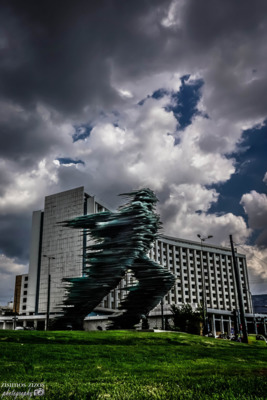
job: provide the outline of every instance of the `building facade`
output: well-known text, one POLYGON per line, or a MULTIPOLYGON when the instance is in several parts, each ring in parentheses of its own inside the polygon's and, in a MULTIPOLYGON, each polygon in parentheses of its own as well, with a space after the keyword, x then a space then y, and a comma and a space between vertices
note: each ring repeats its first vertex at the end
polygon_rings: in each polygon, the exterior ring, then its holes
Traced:
MULTIPOLYGON (((29 273, 17 279, 14 302, 14 310, 21 315, 24 325, 36 326, 40 329, 44 327, 48 296, 48 276, 51 275, 50 302, 50 314, 51 318, 61 311, 61 307, 65 294, 62 278, 83 276, 83 259, 86 249, 86 237, 82 230, 70 229, 62 226, 62 222, 77 216, 106 211, 106 207, 85 192, 84 187, 80 187, 71 190, 46 197, 43 211, 34 211, 32 221, 32 233, 30 254, 29 273)), ((171 271, 176 279, 175 285, 164 298, 162 304, 151 311, 149 317, 152 322, 153 327, 161 327, 162 319, 171 315, 170 307, 173 303, 178 306, 188 302, 195 308, 204 301, 212 331, 216 332, 221 331, 230 333, 233 325, 234 311, 239 309, 233 265, 233 258, 229 248, 165 236, 161 236, 154 244, 149 253, 149 257, 171 271)), ((124 288, 134 283, 135 279, 130 270, 116 289, 112 290, 95 309, 95 315, 91 315, 86 318, 86 325, 93 327, 96 319, 104 329, 109 313, 117 312, 120 302, 128 294, 124 288)), ((254 326, 255 317, 253 310, 249 286, 246 257, 240 253, 236 253, 242 288, 245 311, 252 330, 254 326)))
MULTIPOLYGON (((172 272, 176 279, 175 284, 157 307, 148 314, 154 328, 162 327, 162 313, 165 319, 172 316, 171 305, 181 306, 182 304, 189 303, 195 309, 204 302, 209 322, 210 329, 213 333, 222 332, 230 335, 235 323, 234 315, 239 309, 237 289, 233 267, 233 259, 230 247, 229 248, 166 236, 161 236, 154 244, 148 256, 172 272)), ((248 327, 251 332, 255 330, 255 315, 254 317, 245 254, 235 253, 239 271, 242 290, 244 307, 247 318, 248 327)), ((117 310, 121 299, 126 293, 123 288, 134 282, 134 277, 128 274, 121 282, 119 287, 112 291, 102 302, 100 307, 117 310)))
MULTIPOLYGON (((231 249, 224 247, 166 236, 163 236, 156 241, 150 252, 150 257, 154 260, 167 268, 173 273, 176 278, 176 282, 174 286, 165 297, 163 303, 165 315, 170 315, 170 306, 173 304, 180 306, 185 303, 191 304, 192 308, 196 308, 201 304, 205 307, 209 320, 210 329, 214 334, 217 332, 224 332, 230 335, 234 325, 234 312, 239 309, 237 289, 235 279, 231 249)), ((247 315, 247 322, 250 324, 251 332, 255 327, 252 302, 249 284, 246 260, 245 255, 236 252, 235 256, 237 261, 243 293, 243 300, 245 312, 247 315)), ((153 312, 159 314, 163 312, 159 305, 153 312)))
MULTIPOLYGON (((176 284, 166 297, 164 301, 168 304, 180 304, 184 303, 199 304, 203 302, 203 290, 205 291, 206 297, 207 308, 221 310, 232 311, 238 307, 238 300, 234 273, 233 268, 233 262, 231 250, 228 248, 186 240, 163 236, 155 244, 151 250, 150 257, 157 262, 169 269, 176 276, 176 284), (203 283, 203 274, 204 276, 204 286, 203 283)), ((252 302, 250 294, 246 260, 245 255, 236 253, 236 257, 238 264, 243 292, 245 312, 252 313, 252 302)))
POLYGON ((100 204, 93 196, 89 196, 84 190, 84 187, 79 187, 74 189, 45 197, 44 210, 33 212, 30 250, 29 273, 22 276, 17 276, 16 279, 14 300, 14 312, 25 316, 44 315, 47 311, 48 289, 48 278, 49 274, 51 278, 50 295, 50 312, 52 316, 61 311, 61 307, 65 294, 65 290, 62 280, 65 278, 83 276, 83 257, 86 245, 86 237, 82 231, 63 227, 62 222, 78 216, 95 213, 107 210, 107 208, 100 204))

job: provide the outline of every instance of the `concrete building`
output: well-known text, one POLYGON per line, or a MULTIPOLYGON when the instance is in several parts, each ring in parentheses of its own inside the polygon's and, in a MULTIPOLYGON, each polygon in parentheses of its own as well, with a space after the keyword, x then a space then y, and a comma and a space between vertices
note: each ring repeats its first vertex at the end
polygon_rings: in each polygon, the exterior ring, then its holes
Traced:
MULTIPOLYGON (((185 303, 190 303, 195 310, 204 300, 210 329, 213 333, 225 333, 230 335, 233 330, 238 313, 234 315, 239 308, 237 290, 233 268, 233 260, 230 248, 181 239, 162 235, 154 244, 149 254, 150 258, 170 270, 176 278, 176 282, 174 286, 168 293, 160 304, 149 314, 151 328, 162 328, 162 313, 165 319, 172 316, 170 308, 173 304, 180 306, 185 303), (204 289, 203 286, 203 274, 204 276, 204 289)), ((244 306, 249 331, 254 332, 256 328, 256 317, 253 313, 253 309, 245 255, 236 252, 236 257, 240 275, 244 306)), ((123 288, 133 281, 134 277, 129 275, 121 281, 120 287, 110 293, 99 306, 117 311, 121 296, 125 295, 123 288)), ((257 315, 258 320, 263 316, 257 315)))
MULTIPOLYGON (((71 190, 46 197, 43 211, 37 211, 33 212, 29 271, 27 275, 17 277, 16 282, 14 301, 14 311, 19 315, 16 324, 44 329, 47 309, 48 291, 48 276, 50 270, 51 280, 50 303, 50 318, 61 312, 61 306, 65 293, 62 283, 64 277, 83 276, 83 257, 86 245, 86 236, 80 231, 63 227, 60 223, 65 220, 82 215, 108 210, 93 197, 84 192, 84 187, 79 187, 71 190)), ((149 257, 170 270, 176 277, 175 285, 164 298, 163 302, 150 312, 149 318, 151 327, 161 328, 163 317, 171 316, 170 305, 175 304, 190 303, 194 309, 204 300, 212 332, 226 332, 230 334, 234 323, 234 310, 239 309, 231 250, 228 248, 165 236, 161 236, 153 245, 149 257)), ((95 310, 94 315, 88 316, 85 320, 85 329, 93 329, 99 326, 105 329, 109 313, 117 312, 121 299, 128 294, 123 288, 134 282, 134 277, 129 271, 116 289, 112 290, 103 300, 95 310)), ((245 310, 250 331, 254 331, 256 327, 256 317, 253 313, 247 270, 246 257, 240 253, 236 253, 240 274, 245 310)))
POLYGON ((28 274, 22 274, 24 275, 20 275, 16 276, 15 284, 14 297, 13 308, 13 312, 17 314, 21 314, 25 312, 26 311, 26 307, 28 295, 28 274))
MULTIPOLYGON (((176 283, 165 297, 163 303, 164 315, 170 315, 170 307, 173 303, 178 306, 186 303, 190 303, 194 309, 200 304, 205 303, 210 329, 214 334, 217 332, 230 334, 234 326, 234 311, 239 309, 238 298, 234 272, 233 267, 233 260, 231 249, 224 247, 166 236, 162 236, 154 245, 150 252, 150 257, 157 262, 169 269, 176 276, 176 283)), ((253 309, 248 277, 246 259, 245 255, 236 252, 236 257, 240 274, 241 284, 243 292, 243 299, 245 311, 250 331, 255 331, 255 317, 253 313, 253 309)), ((161 308, 159 305, 151 314, 156 313, 161 314, 161 308)))
POLYGON ((33 211, 30 251, 29 273, 24 275, 17 276, 16 279, 14 301, 14 312, 25 317, 37 316, 36 322, 41 330, 44 326, 44 317, 47 311, 48 287, 48 277, 49 273, 51 277, 50 300, 50 313, 51 317, 60 312, 65 292, 62 282, 63 278, 83 276, 83 255, 86 245, 86 237, 81 231, 77 230, 64 228, 61 223, 66 220, 82 215, 96 213, 108 209, 97 201, 94 196, 90 196, 84 191, 84 187, 79 187, 74 189, 45 197, 44 211, 33 211))

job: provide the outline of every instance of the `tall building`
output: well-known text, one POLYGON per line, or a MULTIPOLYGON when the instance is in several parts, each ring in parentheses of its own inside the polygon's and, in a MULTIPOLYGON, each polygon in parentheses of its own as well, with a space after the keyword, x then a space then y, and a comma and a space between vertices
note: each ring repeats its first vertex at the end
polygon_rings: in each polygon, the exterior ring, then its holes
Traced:
MULTIPOLYGON (((46 197, 43 211, 37 211, 33 212, 29 273, 17 279, 14 306, 24 319, 24 325, 34 325, 42 329, 44 325, 48 297, 50 301, 50 315, 52 319, 59 312, 66 292, 62 283, 62 278, 83 276, 83 255, 85 254, 86 238, 82 230, 71 229, 62 226, 61 222, 77 216, 105 211, 106 207, 84 191, 84 187, 80 187, 46 197), (51 290, 48 296, 48 282, 49 270, 51 278, 51 290)), ((184 303, 189 303, 195 308, 204 300, 212 331, 230 332, 233 324, 233 311, 239 308, 233 265, 232 253, 229 248, 166 236, 161 236, 154 244, 149 254, 150 258, 170 270, 176 276, 176 282, 174 286, 165 297, 162 303, 150 312, 150 318, 154 325, 161 326, 162 315, 167 316, 171 314, 170 309, 171 304, 180 305, 184 303)), ((136 280, 130 270, 116 289, 112 290, 109 295, 105 297, 95 310, 95 315, 86 319, 95 328, 94 321, 99 324, 105 320, 111 312, 116 312, 122 299, 128 293, 123 289, 136 280)), ((244 307, 252 331, 255 324, 247 271, 246 258, 243 254, 235 253, 240 274, 241 285, 243 291, 244 307)))
MULTIPOLYGON (((45 197, 44 211, 33 211, 29 269, 29 273, 23 279, 27 279, 27 288, 21 283, 19 312, 26 315, 41 314, 45 314, 47 310, 48 288, 48 277, 49 273, 51 277, 50 300, 50 311, 51 315, 60 311, 65 292, 62 282, 63 278, 82 276, 84 264, 83 259, 86 243, 86 237, 82 231, 66 228, 62 226, 62 222, 81 215, 89 214, 107 210, 103 205, 96 201, 95 197, 89 195, 84 191, 84 187, 79 187, 74 189, 45 197)), ((18 287, 20 280, 18 277, 18 283, 18 287)))

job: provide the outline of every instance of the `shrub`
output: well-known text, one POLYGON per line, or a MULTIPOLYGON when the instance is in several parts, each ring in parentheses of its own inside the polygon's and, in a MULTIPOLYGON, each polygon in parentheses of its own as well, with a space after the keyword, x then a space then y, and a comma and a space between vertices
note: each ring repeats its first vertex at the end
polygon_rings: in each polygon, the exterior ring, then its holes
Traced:
POLYGON ((171 307, 171 310, 173 315, 173 319, 174 329, 180 331, 189 333, 194 334, 200 334, 200 323, 202 319, 201 315, 201 311, 200 307, 194 311, 191 305, 190 304, 186 304, 184 303, 180 308, 173 304, 171 307))

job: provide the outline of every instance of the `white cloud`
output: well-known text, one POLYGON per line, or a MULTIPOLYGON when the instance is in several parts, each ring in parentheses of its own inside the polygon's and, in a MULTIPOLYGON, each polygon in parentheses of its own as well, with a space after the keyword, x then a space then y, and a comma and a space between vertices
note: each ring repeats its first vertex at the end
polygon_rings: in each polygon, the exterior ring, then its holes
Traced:
POLYGON ((120 89, 118 90, 120 95, 123 97, 128 98, 132 98, 133 96, 133 94, 129 91, 124 89, 120 89))
POLYGON ((194 240, 197 240, 197 234, 201 234, 205 236, 212 235, 213 237, 210 241, 211 243, 224 245, 229 247, 229 234, 231 234, 240 242, 245 243, 250 234, 250 233, 242 217, 238 217, 231 213, 228 213, 224 215, 218 216, 214 214, 209 214, 187 213, 179 212, 175 215, 173 215, 171 219, 164 226, 164 233, 172 236, 194 240))
POLYGON ((180 143, 175 145, 176 130, 177 122, 172 112, 165 111, 165 107, 170 101, 170 96, 166 95, 160 100, 149 98, 142 106, 130 105, 116 118, 119 126, 115 126, 109 122, 109 117, 95 124, 87 141, 78 141, 73 144, 64 147, 77 159, 85 161, 85 170, 94 174, 95 180, 101 182, 102 187, 112 181, 119 182, 121 188, 129 185, 133 187, 150 186, 154 189, 160 191, 165 190, 166 185, 195 184, 199 183, 203 185, 226 181, 235 170, 233 160, 225 158, 220 148, 213 152, 200 149, 199 139, 208 126, 208 121, 200 131, 199 126, 201 118, 196 118, 191 126, 179 134, 180 143))
MULTIPOLYGON (((242 196, 240 204, 242 205, 245 211, 248 216, 248 225, 253 229, 258 230, 258 235, 255 241, 256 245, 262 248, 267 248, 267 198, 266 194, 262 193, 258 193, 257 191, 253 190, 249 193, 247 193, 242 196)), ((265 176, 264 179, 265 182, 265 176)))
POLYGON ((27 266, 19 263, 14 259, 6 257, 3 253, 0 256, 0 304, 5 305, 7 304, 7 301, 13 300, 14 291, 15 283, 15 275, 19 275, 27 272, 27 266))
MULTIPOLYGON (((47 194, 48 187, 57 183, 57 177, 56 172, 52 167, 47 165, 46 160, 41 160, 36 169, 32 169, 28 171, 13 171, 11 174, 13 180, 12 185, 7 186, 3 194, 0 198, 0 211, 2 214, 11 213, 17 213, 35 206, 36 202, 38 202, 41 196, 47 194)), ((9 163, 2 160, 1 163, 3 167, 8 167, 9 163)))
MULTIPOLYGON (((206 136, 211 137, 216 124, 211 120, 198 117, 184 131, 179 133, 179 144, 175 144, 177 122, 172 112, 166 111, 165 107, 170 101, 170 96, 166 95, 159 100, 148 98, 142 106, 129 104, 116 118, 119 126, 112 124, 113 115, 107 115, 96 123, 86 141, 79 140, 73 143, 71 139, 71 130, 67 124, 51 122, 51 113, 39 108, 41 114, 46 121, 48 130, 56 129, 59 133, 60 145, 54 147, 50 155, 40 162, 36 168, 26 171, 12 173, 12 183, 0 200, 0 208, 3 213, 16 208, 20 210, 26 209, 30 210, 48 194, 82 184, 88 187, 89 192, 101 193, 105 190, 111 196, 129 189, 148 186, 157 191, 161 200, 160 209, 166 233, 194 239, 197 232, 211 231, 218 243, 225 241, 229 231, 237 232, 240 238, 246 238, 249 233, 242 218, 230 214, 219 216, 207 214, 211 204, 217 201, 218 195, 217 191, 204 186, 227 181, 235 170, 234 160, 225 158, 224 153, 234 147, 235 139, 229 139, 230 145, 224 144, 216 146, 210 150, 200 141, 206 136), (60 157, 82 160, 86 165, 70 165, 67 174, 63 171, 67 168, 54 161, 60 157), (200 209, 202 214, 195 214, 200 209)), ((221 137, 224 133, 225 127, 222 123, 221 137)), ((239 137, 236 132, 234 138, 239 137)))
POLYGON ((249 222, 249 226, 254 229, 266 228, 267 224, 267 197, 265 194, 261 194, 253 190, 249 193, 243 195, 241 199, 241 204, 243 205, 244 209, 248 216, 249 222))
POLYGON ((238 248, 238 251, 246 255, 247 259, 248 270, 250 287, 252 294, 260 294, 267 293, 267 249, 261 248, 254 246, 243 245, 242 247, 238 248))
POLYGON ((164 230, 165 234, 182 238, 187 238, 193 240, 197 240, 197 234, 200 233, 207 236, 212 234, 213 238, 209 241, 215 244, 220 244, 229 246, 229 234, 231 234, 239 241, 245 242, 251 232, 247 228, 246 224, 242 217, 238 217, 231 213, 223 215, 209 214, 207 213, 212 203, 216 202, 219 194, 213 189, 208 189, 198 184, 182 184, 180 185, 171 185, 171 190, 170 197, 164 203, 159 205, 159 209, 163 219, 165 221, 164 230))
POLYGON ((175 145, 175 140, 176 120, 171 112, 167 112, 164 107, 171 100, 167 95, 158 101, 152 98, 146 100, 143 106, 129 106, 118 118, 120 126, 114 126, 108 122, 96 124, 87 142, 75 142, 76 156, 85 160, 87 170, 93 171, 94 177, 94 185, 99 185, 97 190, 102 191, 105 186, 112 192, 111 183, 116 181, 116 192, 139 187, 148 186, 156 191, 161 200, 159 208, 164 224, 164 229, 166 234, 195 239, 197 232, 213 234, 215 243, 229 243, 229 233, 233 234, 240 240, 245 241, 250 233, 243 219, 230 213, 222 216, 211 215, 207 213, 212 203, 216 202, 219 194, 213 189, 204 186, 228 180, 235 169, 233 160, 225 158, 222 150, 222 146, 213 151, 202 150, 199 145, 199 138, 205 134, 205 129, 215 127, 212 121, 206 119, 205 124, 201 124, 201 117, 195 118, 191 126, 181 133, 179 145, 175 145), (203 212, 197 215, 198 210, 203 212))
POLYGON ((185 4, 185 0, 179 0, 181 1, 173 0, 170 5, 169 9, 167 13, 167 16, 163 18, 161 22, 163 26, 168 28, 177 29, 182 27, 182 19, 181 12, 185 4))
MULTIPOLYGON (((175 71, 169 72, 157 72, 153 74, 149 73, 135 79, 128 80, 123 78, 120 74, 116 74, 121 71, 114 70, 112 73, 112 86, 116 88, 120 87, 122 85, 128 88, 127 91, 131 94, 131 98, 129 95, 127 100, 132 99, 131 103, 133 105, 153 94, 156 90, 164 88, 167 92, 168 91, 178 92, 180 88, 181 84, 180 77, 187 72, 185 70, 176 69, 175 71)), ((125 105, 121 105, 121 109, 123 109, 125 105)))

